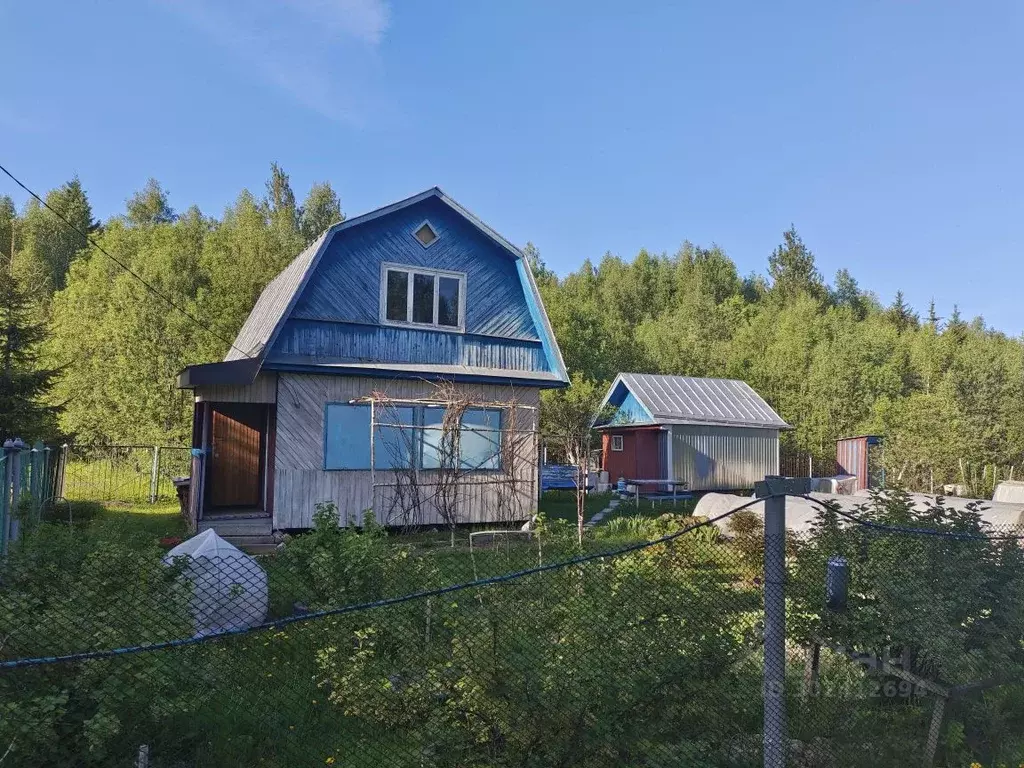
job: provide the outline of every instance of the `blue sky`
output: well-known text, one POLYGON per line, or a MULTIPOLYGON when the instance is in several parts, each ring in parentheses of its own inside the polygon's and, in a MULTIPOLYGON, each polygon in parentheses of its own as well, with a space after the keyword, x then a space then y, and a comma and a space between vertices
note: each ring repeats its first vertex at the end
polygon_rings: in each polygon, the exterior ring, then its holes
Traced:
MULTIPOLYGON (((100 218, 119 212, 126 197, 153 175, 170 191, 173 205, 219 214, 244 186, 261 193, 272 159, 285 167, 300 198, 315 180, 330 180, 351 216, 437 184, 516 243, 535 242, 550 265, 562 274, 608 251, 630 258, 641 248, 672 252, 685 240, 723 246, 744 273, 766 269, 767 255, 793 222, 830 278, 843 265, 887 303, 899 287, 921 312, 933 296, 944 316, 953 306, 1013 335, 1024 331, 1020 295, 1024 242, 1024 6, 1014 3, 726 3, 427 0, 111 0, 105 3, 0 1, 0 43, 7 77, 0 95, 0 160, 39 191, 79 174, 100 218)), ((0 190, 24 200, 5 179, 0 190)))

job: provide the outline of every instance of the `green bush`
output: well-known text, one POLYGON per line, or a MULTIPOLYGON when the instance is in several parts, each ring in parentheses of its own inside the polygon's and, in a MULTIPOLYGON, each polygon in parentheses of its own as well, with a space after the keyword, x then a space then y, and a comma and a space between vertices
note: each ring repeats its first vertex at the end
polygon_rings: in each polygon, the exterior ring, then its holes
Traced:
MULTIPOLYGON (((189 589, 177 577, 176 569, 163 566, 154 539, 133 533, 117 523, 108 520, 88 530, 44 523, 26 534, 0 566, 0 635, 3 659, 67 654, 157 642, 191 635, 188 607, 189 589)), ((151 657, 142 654, 117 660, 121 663, 85 662, 16 669, 0 675, 0 742, 11 745, 15 764, 60 764, 60 756, 83 765, 105 765, 112 753, 128 754, 134 730, 162 728, 162 712, 179 706, 179 670, 154 666, 151 657)))

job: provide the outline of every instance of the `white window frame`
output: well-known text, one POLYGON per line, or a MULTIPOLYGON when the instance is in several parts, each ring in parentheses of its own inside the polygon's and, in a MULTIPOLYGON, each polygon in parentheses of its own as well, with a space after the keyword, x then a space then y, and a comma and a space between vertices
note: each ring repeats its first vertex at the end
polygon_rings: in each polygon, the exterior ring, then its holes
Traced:
POLYGON ((612 434, 611 437, 611 450, 614 452, 622 452, 624 449, 624 439, 623 435, 619 434, 612 434))
POLYGON ((380 300, 379 317, 382 325, 412 328, 430 329, 444 332, 465 333, 466 286, 466 273, 425 268, 412 265, 386 262, 381 265, 380 280, 380 300), (434 277, 433 323, 412 322, 413 288, 415 274, 434 277), (459 297, 458 316, 459 324, 455 326, 439 325, 437 321, 438 317, 439 302, 438 279, 442 277, 457 279, 459 283, 459 297), (406 320, 402 321, 387 319, 387 279, 389 271, 398 271, 407 273, 407 295, 406 320))
POLYGON ((437 229, 429 220, 426 219, 412 229, 411 235, 416 242, 422 247, 426 249, 437 243, 440 238, 440 234, 437 229), (416 235, 416 234, 424 225, 428 226, 435 236, 433 241, 425 245, 416 235))

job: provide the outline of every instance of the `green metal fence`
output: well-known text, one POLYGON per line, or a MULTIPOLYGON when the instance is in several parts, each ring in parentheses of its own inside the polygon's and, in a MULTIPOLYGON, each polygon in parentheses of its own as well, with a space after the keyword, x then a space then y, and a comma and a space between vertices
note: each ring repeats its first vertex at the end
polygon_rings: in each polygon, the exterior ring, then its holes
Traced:
POLYGON ((0 552, 6 553, 11 542, 19 538, 24 525, 40 521, 45 508, 57 495, 62 466, 62 451, 38 441, 30 446, 19 438, 6 440, 3 444, 3 451, 0 494, 0 552))

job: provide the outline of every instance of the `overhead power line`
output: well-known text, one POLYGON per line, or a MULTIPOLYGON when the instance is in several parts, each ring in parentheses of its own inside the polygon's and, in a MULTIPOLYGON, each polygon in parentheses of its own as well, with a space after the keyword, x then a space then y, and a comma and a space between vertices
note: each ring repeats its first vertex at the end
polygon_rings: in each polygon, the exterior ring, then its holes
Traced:
POLYGON ((7 168, 0 164, 0 170, 17 185, 65 224, 69 229, 75 232, 124 271, 137 280, 149 291, 192 322, 218 340, 224 343, 247 358, 253 358, 251 355, 235 346, 231 341, 222 336, 160 291, 127 265, 105 249, 87 233, 77 227, 62 214, 51 206, 41 197, 10 172, 7 168))

